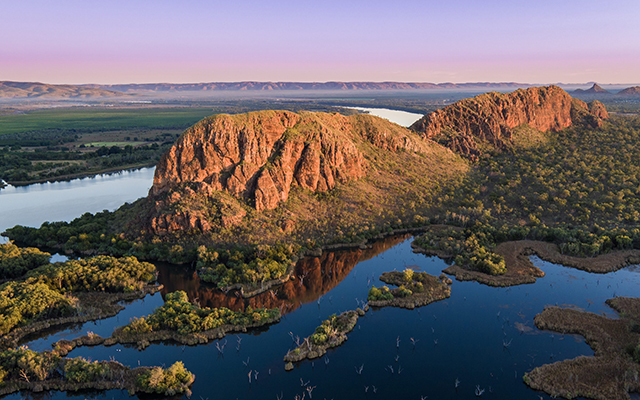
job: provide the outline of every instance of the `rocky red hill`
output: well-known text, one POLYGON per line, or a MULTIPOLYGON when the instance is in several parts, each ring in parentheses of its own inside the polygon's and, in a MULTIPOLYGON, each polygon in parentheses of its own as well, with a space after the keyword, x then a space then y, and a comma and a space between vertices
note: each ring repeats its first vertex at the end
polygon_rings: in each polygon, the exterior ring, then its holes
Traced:
POLYGON ((539 132, 558 131, 568 127, 578 120, 599 127, 604 119, 608 118, 608 114, 602 103, 595 101, 588 104, 574 98, 557 86, 522 89, 507 94, 495 92, 487 93, 468 99, 462 100, 427 115, 412 125, 411 129, 425 134, 427 138, 433 139, 472 160, 477 160, 480 155, 487 151, 502 150, 513 147, 518 138, 520 128, 529 127, 539 132))
MULTIPOLYGON (((163 157, 157 167, 150 196, 154 209, 150 217, 150 229, 156 233, 193 229, 206 232, 221 226, 226 227, 237 226, 249 212, 272 210, 287 202, 294 188, 300 195, 324 193, 339 186, 355 191, 353 183, 367 176, 379 175, 374 185, 365 189, 370 190, 377 185, 401 185, 403 174, 424 174, 424 165, 432 165, 438 159, 447 159, 442 165, 459 161, 444 148, 384 119, 364 114, 348 116, 312 112, 262 111, 236 115, 218 115, 205 119, 186 131, 163 157), (389 166, 396 158, 411 163, 400 173, 390 170, 389 166)), ((314 217, 292 212, 293 217, 282 225, 289 231, 296 220, 314 217)))

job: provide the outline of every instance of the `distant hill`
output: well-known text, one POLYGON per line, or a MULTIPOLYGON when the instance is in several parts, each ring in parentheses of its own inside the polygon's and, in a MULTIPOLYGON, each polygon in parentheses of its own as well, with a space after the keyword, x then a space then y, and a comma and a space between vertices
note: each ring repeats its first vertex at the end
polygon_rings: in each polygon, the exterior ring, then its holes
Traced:
POLYGON ((612 94, 597 84, 595 82, 591 88, 586 90, 580 89, 576 89, 573 93, 573 94, 580 95, 595 95, 608 94, 612 94))
POLYGON ((617 93, 617 95, 630 96, 640 96, 640 86, 635 86, 631 87, 624 89, 617 93))
POLYGON ((216 82, 183 84, 161 83, 139 84, 91 85, 85 85, 89 87, 127 92, 160 92, 183 91, 277 91, 290 90, 294 91, 301 90, 403 90, 448 89, 508 89, 529 87, 532 85, 512 82, 494 83, 488 82, 466 83, 443 83, 439 84, 420 82, 313 82, 266 82, 246 81, 244 82, 216 82))
POLYGON ((79 98, 106 97, 123 96, 124 94, 120 92, 98 88, 74 85, 54 85, 35 82, 22 82, 0 81, 0 98, 79 98))

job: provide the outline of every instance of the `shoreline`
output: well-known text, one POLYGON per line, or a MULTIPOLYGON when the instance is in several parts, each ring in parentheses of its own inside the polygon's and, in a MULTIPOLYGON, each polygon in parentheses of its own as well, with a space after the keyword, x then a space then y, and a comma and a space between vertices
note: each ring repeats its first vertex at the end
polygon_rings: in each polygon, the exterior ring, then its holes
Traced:
POLYGON ((142 164, 137 164, 121 167, 115 167, 101 170, 94 172, 89 172, 65 175, 57 177, 42 179, 31 180, 27 181, 7 182, 5 181, 4 187, 0 182, 0 189, 9 186, 18 187, 22 187, 36 184, 73 181, 71 180, 93 177, 100 175, 110 175, 127 171, 133 171, 145 168, 151 168, 157 165, 153 163, 146 163, 142 164))
POLYGON ((88 314, 39 321, 17 328, 7 334, 0 337, 0 349, 14 348, 18 346, 19 342, 27 336, 53 327, 71 324, 83 323, 112 317, 116 315, 126 307, 116 303, 123 301, 135 300, 143 298, 149 294, 159 293, 163 285, 145 285, 142 290, 130 293, 78 293, 79 302, 86 304, 86 309, 92 310, 88 314), (101 307, 92 306, 91 304, 101 304, 101 307))
POLYGON ((104 338, 96 334, 90 335, 86 335, 70 340, 63 339, 53 344, 61 356, 65 356, 70 352, 76 348, 86 346, 93 346, 102 345, 106 347, 112 346, 118 344, 128 345, 129 344, 135 344, 139 350, 143 350, 153 343, 158 343, 172 341, 181 344, 190 346, 209 343, 211 341, 224 338, 226 335, 234 333, 245 333, 252 329, 264 327, 279 322, 282 316, 279 313, 277 317, 246 325, 231 325, 227 324, 205 331, 185 334, 181 334, 176 331, 166 330, 144 333, 134 333, 126 334, 122 332, 126 326, 117 327, 110 337, 104 338))
MULTIPOLYGON (((593 273, 607 273, 616 271, 630 265, 640 263, 640 250, 618 250, 588 258, 578 257, 561 254, 557 245, 549 242, 529 240, 503 242, 497 245, 494 252, 504 257, 508 272, 502 275, 491 275, 478 271, 463 268, 455 264, 443 270, 446 274, 455 276, 458 281, 473 281, 493 287, 504 287, 535 283, 537 279, 545 276, 544 272, 538 268, 529 260, 529 256, 535 255, 544 261, 593 273)), ((429 255, 433 255, 446 259, 451 259, 452 255, 439 251, 426 250, 412 244, 413 252, 429 255)))

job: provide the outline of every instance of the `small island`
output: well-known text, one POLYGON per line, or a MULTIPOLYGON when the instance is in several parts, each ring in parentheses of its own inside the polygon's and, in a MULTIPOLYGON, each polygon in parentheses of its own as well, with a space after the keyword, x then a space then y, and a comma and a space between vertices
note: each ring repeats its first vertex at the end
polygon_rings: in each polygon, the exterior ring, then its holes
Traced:
POLYGON ((437 278, 424 272, 416 272, 411 269, 406 269, 402 272, 395 271, 382 273, 380 280, 388 284, 398 286, 398 288, 390 289, 386 286, 379 288, 373 287, 369 290, 368 299, 369 305, 373 307, 384 307, 389 306, 410 309, 425 306, 434 302, 450 297, 451 293, 451 279, 447 278, 444 274, 437 278))
POLYGON ((187 345, 194 345, 207 343, 212 340, 223 338, 227 334, 231 332, 245 332, 249 329, 261 327, 279 321, 281 317, 279 309, 253 309, 249 307, 243 312, 235 312, 223 307, 219 308, 202 308, 190 302, 185 292, 177 291, 166 295, 165 304, 146 317, 135 318, 127 325, 116 329, 110 338, 103 338, 95 334, 83 336, 72 340, 61 340, 54 345, 66 354, 74 348, 85 345, 93 346, 97 345, 134 344, 140 349, 144 349, 153 342, 172 341, 187 345))
POLYGON ((283 360, 288 364, 284 367, 287 371, 293 369, 293 362, 298 362, 307 359, 314 359, 323 356, 329 348, 333 348, 339 346, 347 340, 347 334, 353 330, 359 317, 365 314, 364 310, 359 309, 344 312, 337 316, 335 314, 331 316, 320 325, 311 336, 304 339, 302 343, 296 342, 297 347, 286 354, 283 360))

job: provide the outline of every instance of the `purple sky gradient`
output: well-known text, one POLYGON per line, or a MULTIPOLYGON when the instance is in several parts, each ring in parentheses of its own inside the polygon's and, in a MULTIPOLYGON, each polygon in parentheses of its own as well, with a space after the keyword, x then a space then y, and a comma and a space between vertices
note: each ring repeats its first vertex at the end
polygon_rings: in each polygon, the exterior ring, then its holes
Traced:
POLYGON ((442 82, 511 81, 534 83, 577 82, 640 83, 640 0, 526 0, 489 0, 353 1, 337 0, 221 1, 115 0, 102 2, 59 0, 0 0, 2 19, 0 26, 0 80, 37 81, 52 83, 121 83, 243 81, 397 81, 442 82))

